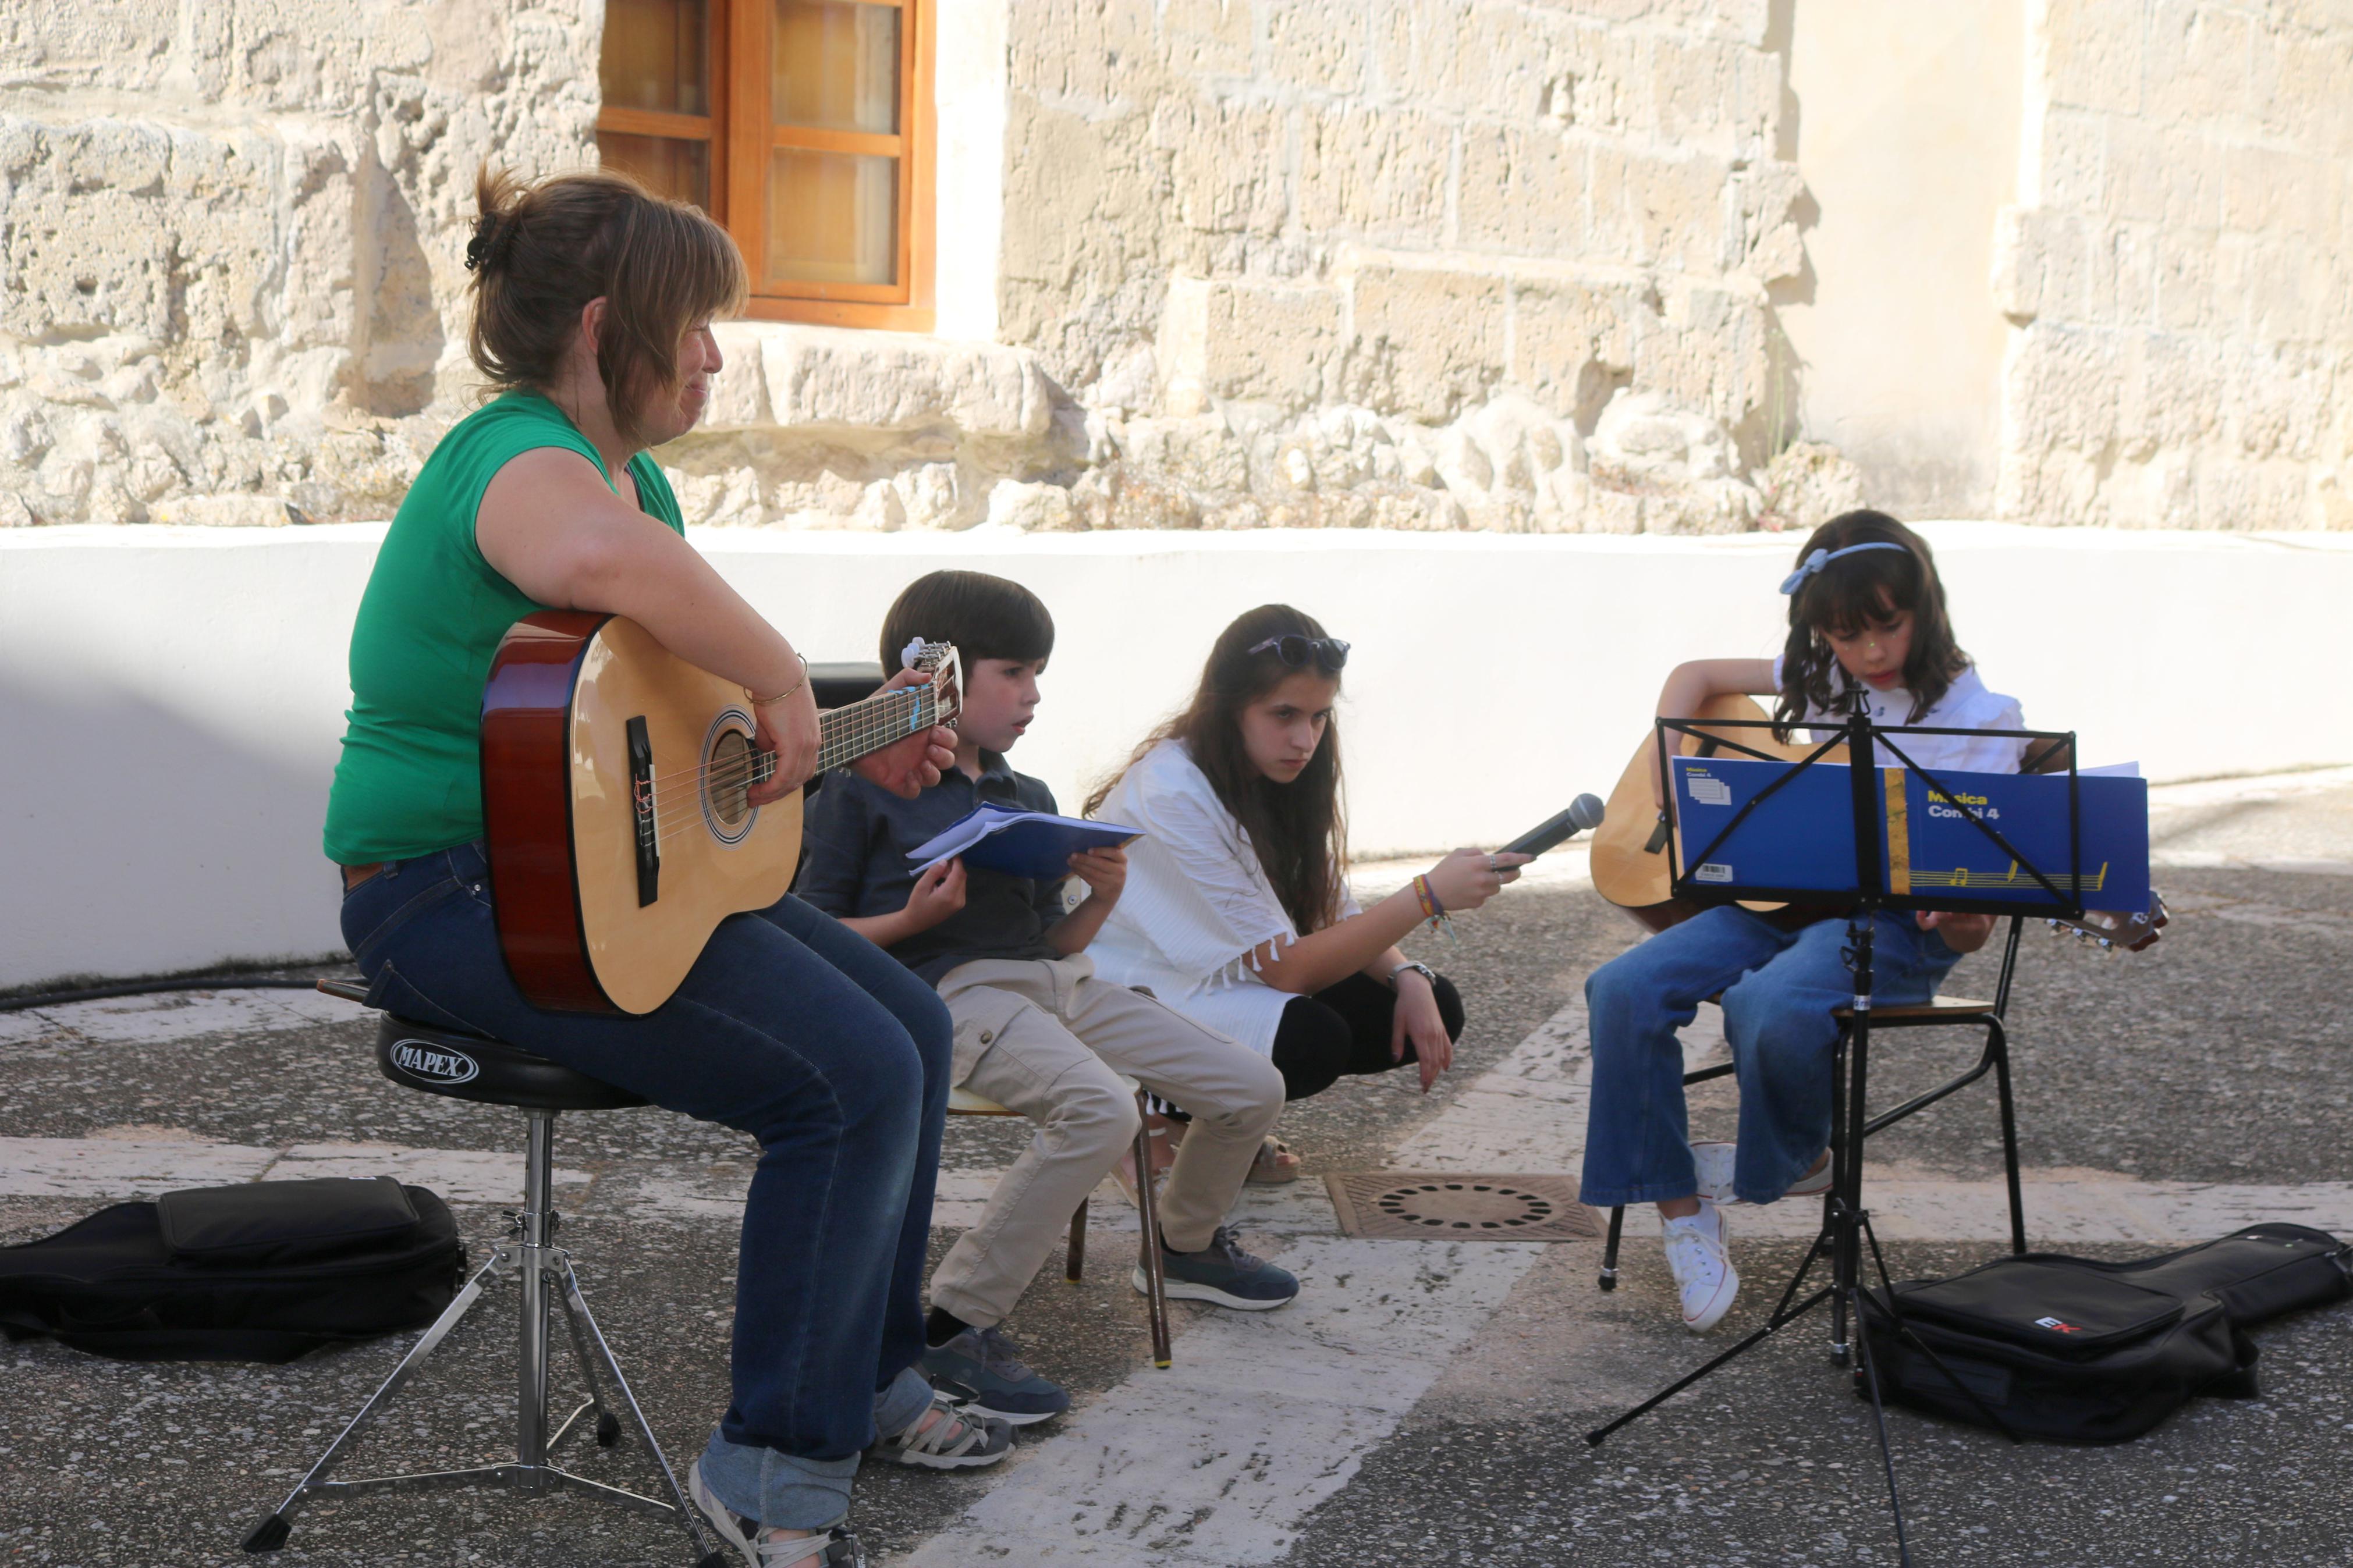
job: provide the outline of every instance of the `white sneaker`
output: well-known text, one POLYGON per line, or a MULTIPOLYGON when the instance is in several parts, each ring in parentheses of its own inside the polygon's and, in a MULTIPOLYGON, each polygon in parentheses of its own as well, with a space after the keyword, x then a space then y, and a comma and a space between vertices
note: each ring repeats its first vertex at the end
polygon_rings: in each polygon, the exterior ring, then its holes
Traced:
POLYGON ((1678 1219, 1662 1219, 1663 1244, 1669 1267, 1678 1287, 1683 1318, 1687 1328, 1695 1334, 1712 1330, 1724 1317, 1736 1300, 1739 1284, 1737 1273, 1729 1261, 1723 1216, 1712 1201, 1703 1200, 1698 1215, 1678 1219))
MULTIPOLYGON (((1734 1173, 1736 1161, 1736 1143, 1725 1142, 1694 1142, 1690 1145, 1695 1169, 1697 1195, 1722 1205, 1741 1203, 1734 1189, 1734 1173)), ((1821 1197, 1831 1187, 1831 1164, 1826 1158, 1819 1170, 1803 1174, 1784 1192, 1783 1197, 1821 1197)))

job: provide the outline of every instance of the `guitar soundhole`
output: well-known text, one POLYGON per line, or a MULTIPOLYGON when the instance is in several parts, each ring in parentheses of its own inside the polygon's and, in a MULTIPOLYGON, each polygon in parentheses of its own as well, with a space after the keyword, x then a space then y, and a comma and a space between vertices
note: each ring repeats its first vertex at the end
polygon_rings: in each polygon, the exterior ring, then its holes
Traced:
POLYGON ((750 738, 742 731, 731 729, 721 732, 712 747, 706 775, 706 792, 712 813, 723 834, 741 828, 752 809, 746 798, 751 784, 754 782, 750 738))

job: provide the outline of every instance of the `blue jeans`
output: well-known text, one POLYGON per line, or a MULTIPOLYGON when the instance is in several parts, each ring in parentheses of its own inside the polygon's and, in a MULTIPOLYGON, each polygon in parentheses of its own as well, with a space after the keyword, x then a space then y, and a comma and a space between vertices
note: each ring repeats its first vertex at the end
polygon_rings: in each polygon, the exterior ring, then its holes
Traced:
POLYGON ((491 1036, 635 1093, 666 1109, 748 1132, 761 1147, 742 1223, 732 1362, 732 1403, 713 1436, 705 1473, 723 1502, 769 1527, 818 1528, 842 1517, 859 1453, 874 1439, 879 1394, 892 1415, 913 1395, 905 1373, 923 1351, 921 1289, 950 1070, 951 1021, 935 991, 873 944, 795 898, 722 922, 672 999, 645 1016, 558 1014, 535 1008, 516 990, 501 957, 483 855, 476 844, 396 863, 345 895, 342 929, 377 1006, 405 1016, 491 1036))
MULTIPOLYGON (((1592 973, 1586 984, 1593 1067, 1581 1199, 1600 1208, 1690 1196, 1698 1186, 1689 1139, 1679 1030, 1692 1022, 1701 1001, 1721 990, 1725 1028, 1740 1090, 1735 1190, 1745 1203, 1776 1201, 1822 1154, 1830 1134, 1832 1049, 1839 1029, 1831 1009, 1852 1002, 1854 979, 1841 952, 1849 937, 1845 919, 1824 919, 1793 931, 1735 906, 1717 906, 1655 935, 1592 973)), ((1876 916, 1873 948, 1874 1001, 1888 1005, 1927 1002, 1959 957, 1936 932, 1920 931, 1909 912, 1876 916)))

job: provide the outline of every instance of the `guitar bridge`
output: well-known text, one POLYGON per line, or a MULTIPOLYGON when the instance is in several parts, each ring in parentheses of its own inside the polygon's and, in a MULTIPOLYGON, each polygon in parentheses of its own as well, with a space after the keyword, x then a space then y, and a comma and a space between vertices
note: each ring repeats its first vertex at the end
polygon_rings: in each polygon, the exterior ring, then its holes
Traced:
POLYGON ((659 843, 652 752, 645 717, 630 717, 626 725, 630 776, 630 795, 635 828, 635 853, 638 907, 651 906, 659 897, 659 843))

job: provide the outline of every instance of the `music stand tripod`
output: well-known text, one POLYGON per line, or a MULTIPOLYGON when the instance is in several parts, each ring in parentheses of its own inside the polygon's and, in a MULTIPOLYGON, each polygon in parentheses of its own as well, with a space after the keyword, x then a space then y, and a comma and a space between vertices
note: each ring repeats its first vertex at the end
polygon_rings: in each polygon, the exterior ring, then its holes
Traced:
MULTIPOLYGON (((1694 902, 1773 901, 1847 911, 1853 985, 1851 1021, 1833 1057, 1831 1149, 1832 1178, 1821 1225, 1766 1323, 1709 1361, 1587 1436, 1591 1447, 1739 1357, 1820 1306, 1831 1307, 1832 1363, 1848 1365, 1872 1404, 1901 1564, 1911 1564, 1880 1382, 1862 1319, 1870 1311, 1943 1373, 1997 1429, 2017 1443, 2017 1436, 1901 1319, 1883 1255, 1861 1195, 1873 988, 1873 921, 1882 910, 2082 916, 2081 827, 2073 733, 1877 725, 1858 710, 1833 735, 1746 801, 1700 853, 1677 856, 1673 894, 1694 902), (1852 886, 1838 889, 1752 886, 1694 879, 1692 868, 1705 867, 1757 810, 1826 757, 1845 750, 1855 839, 1852 886), (1962 796, 1904 754, 1898 740, 1914 734, 2016 738, 2043 744, 2042 758, 2067 757, 2068 870, 2053 877, 2039 869, 1962 796), (1891 891, 1885 873, 1882 774, 1874 760, 1882 747, 1994 842, 2029 876, 2041 894, 1988 899, 1891 891), (1882 1289, 1876 1296, 1863 1285, 1862 1260, 1866 1244, 1882 1289), (1830 1263, 1830 1280, 1802 1296, 1818 1258, 1830 1263)), ((1771 721, 1658 719, 1654 727, 1662 791, 1672 844, 1683 843, 1669 734, 1694 736, 1706 752, 1733 752, 1765 762, 1784 762, 1724 733, 1731 729, 1770 730, 1771 721)))

